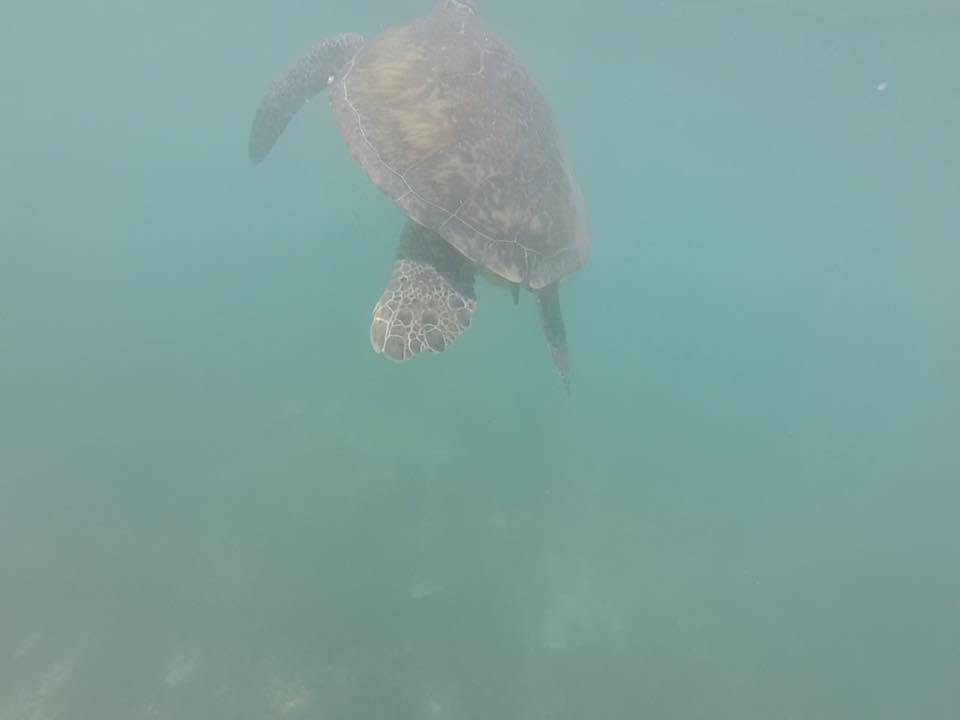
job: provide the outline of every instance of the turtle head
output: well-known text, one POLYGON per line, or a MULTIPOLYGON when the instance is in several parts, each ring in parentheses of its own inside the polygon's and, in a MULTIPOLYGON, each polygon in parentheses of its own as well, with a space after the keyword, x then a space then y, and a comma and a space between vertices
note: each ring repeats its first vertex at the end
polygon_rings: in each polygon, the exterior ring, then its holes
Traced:
POLYGON ((472 15, 476 15, 476 4, 475 0, 443 0, 441 7, 445 10, 458 12, 472 15))

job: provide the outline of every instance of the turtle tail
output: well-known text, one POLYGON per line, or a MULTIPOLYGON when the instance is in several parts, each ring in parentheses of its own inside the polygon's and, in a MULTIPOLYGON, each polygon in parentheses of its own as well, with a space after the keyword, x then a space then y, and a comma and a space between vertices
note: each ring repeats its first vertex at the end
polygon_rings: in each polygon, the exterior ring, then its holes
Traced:
POLYGON ((343 34, 315 43, 272 81, 267 89, 254 116, 250 132, 248 150, 251 160, 258 164, 267 156, 293 116, 301 109, 306 102, 323 91, 353 57, 364 43, 364 37, 354 34, 343 34))

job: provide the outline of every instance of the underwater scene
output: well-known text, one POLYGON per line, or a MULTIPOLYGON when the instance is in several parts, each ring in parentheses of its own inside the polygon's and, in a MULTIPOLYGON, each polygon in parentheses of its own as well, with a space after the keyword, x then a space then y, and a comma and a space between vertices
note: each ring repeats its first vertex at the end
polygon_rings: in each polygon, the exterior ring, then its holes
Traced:
POLYGON ((284 0, 271 1, 3 0, 0 20, 0 720, 956 720, 960 714, 960 8, 956 0, 284 0))

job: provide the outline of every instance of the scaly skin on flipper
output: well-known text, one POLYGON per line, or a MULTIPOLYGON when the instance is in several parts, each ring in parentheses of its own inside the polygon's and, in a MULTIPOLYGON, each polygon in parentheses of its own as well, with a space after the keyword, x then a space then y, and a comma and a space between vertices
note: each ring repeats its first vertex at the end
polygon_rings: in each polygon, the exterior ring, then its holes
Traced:
POLYGON ((251 160, 258 164, 267 156, 293 116, 301 109, 306 102, 323 91, 364 44, 364 37, 354 34, 342 34, 318 42, 301 55, 272 82, 263 96, 251 126, 248 149, 251 160))
POLYGON ((397 362, 403 362, 422 352, 443 352, 468 327, 476 304, 474 289, 474 271, 470 262, 434 232, 408 221, 398 247, 391 278, 374 310, 370 333, 371 344, 376 351, 397 362))

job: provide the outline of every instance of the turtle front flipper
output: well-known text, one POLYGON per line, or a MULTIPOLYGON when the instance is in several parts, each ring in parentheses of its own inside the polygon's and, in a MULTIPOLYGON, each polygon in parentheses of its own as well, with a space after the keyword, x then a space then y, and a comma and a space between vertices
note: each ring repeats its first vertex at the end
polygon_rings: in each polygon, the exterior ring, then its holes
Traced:
POLYGON ((537 302, 541 321, 544 333, 553 361, 563 383, 566 394, 570 396, 570 383, 566 334, 559 301, 558 283, 551 283, 537 292, 537 302))
POLYGON ((354 56, 364 43, 364 37, 354 34, 342 34, 316 43, 277 76, 267 89, 254 116, 250 133, 248 149, 251 160, 258 164, 267 156, 293 116, 301 109, 306 102, 324 90, 354 56))
POLYGON ((374 310, 370 333, 371 344, 376 352, 384 354, 393 361, 403 362, 422 352, 443 352, 469 326, 476 303, 473 265, 436 233, 412 222, 408 222, 398 245, 391 277, 374 310))

